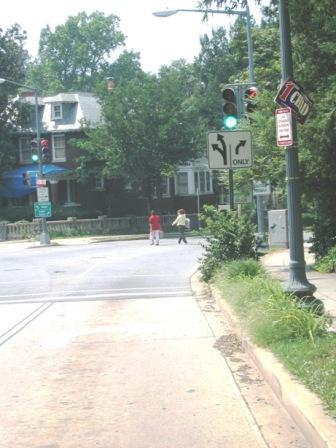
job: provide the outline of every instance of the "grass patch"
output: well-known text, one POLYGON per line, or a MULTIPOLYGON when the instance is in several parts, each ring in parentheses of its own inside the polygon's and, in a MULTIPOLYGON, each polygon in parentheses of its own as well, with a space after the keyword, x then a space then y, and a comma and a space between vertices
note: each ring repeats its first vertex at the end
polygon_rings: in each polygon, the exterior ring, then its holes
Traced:
POLYGON ((314 264, 314 269, 322 273, 329 273, 336 272, 336 247, 331 247, 333 248, 330 248, 326 255, 319 260, 314 264))
POLYGON ((287 368, 294 375, 311 390, 317 394, 325 405, 327 411, 331 416, 336 417, 336 335, 326 333, 330 320, 329 316, 318 314, 314 308, 303 307, 291 296, 284 293, 279 282, 269 278, 260 264, 254 260, 242 260, 224 264, 213 277, 212 284, 221 292, 221 296, 231 305, 248 335, 258 345, 270 349, 287 368))

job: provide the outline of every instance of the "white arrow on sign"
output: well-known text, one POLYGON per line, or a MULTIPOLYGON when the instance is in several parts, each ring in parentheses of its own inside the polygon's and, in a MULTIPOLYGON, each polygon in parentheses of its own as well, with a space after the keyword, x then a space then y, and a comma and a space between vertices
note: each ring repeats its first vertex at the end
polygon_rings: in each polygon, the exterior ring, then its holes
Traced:
POLYGON ((208 133, 208 152, 209 168, 212 169, 247 168, 252 166, 252 143, 251 132, 238 130, 239 131, 212 131, 208 133))

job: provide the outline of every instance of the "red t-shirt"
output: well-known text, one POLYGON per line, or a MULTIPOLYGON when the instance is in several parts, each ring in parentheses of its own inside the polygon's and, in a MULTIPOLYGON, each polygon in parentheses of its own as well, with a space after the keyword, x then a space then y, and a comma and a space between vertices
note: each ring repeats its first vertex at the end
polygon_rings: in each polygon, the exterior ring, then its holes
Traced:
POLYGON ((161 229, 160 222, 160 217, 157 215, 151 215, 148 220, 150 225, 151 225, 151 229, 154 231, 155 230, 159 230, 161 229))

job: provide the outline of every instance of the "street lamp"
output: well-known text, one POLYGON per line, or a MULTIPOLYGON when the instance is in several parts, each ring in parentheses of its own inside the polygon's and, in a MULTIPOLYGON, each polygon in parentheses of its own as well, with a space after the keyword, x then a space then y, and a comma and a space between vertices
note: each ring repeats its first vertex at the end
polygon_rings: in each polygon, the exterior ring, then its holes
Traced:
MULTIPOLYGON (((24 88, 33 92, 34 92, 35 106, 35 117, 36 137, 36 141, 38 157, 39 169, 39 177, 41 178, 43 177, 43 173, 41 160, 40 139, 39 115, 38 112, 38 94, 36 89, 14 81, 9 80, 4 78, 0 78, 0 84, 7 83, 20 87, 24 88)), ((41 218, 42 230, 40 236, 40 244, 50 244, 50 238, 47 227, 46 220, 45 218, 41 218)))
MULTIPOLYGON (((285 292, 293 293, 299 297, 311 297, 316 289, 314 285, 308 282, 306 277, 303 240, 303 230, 301 212, 299 181, 299 167, 296 120, 293 115, 292 124, 293 146, 286 148, 287 203, 288 211, 289 243, 289 252, 290 256, 289 265, 289 280, 285 288, 285 292)), ((293 68, 291 44, 290 29, 290 20, 288 6, 288 0, 279 0, 279 7, 280 43, 282 69, 282 84, 290 77, 293 78, 293 68)))

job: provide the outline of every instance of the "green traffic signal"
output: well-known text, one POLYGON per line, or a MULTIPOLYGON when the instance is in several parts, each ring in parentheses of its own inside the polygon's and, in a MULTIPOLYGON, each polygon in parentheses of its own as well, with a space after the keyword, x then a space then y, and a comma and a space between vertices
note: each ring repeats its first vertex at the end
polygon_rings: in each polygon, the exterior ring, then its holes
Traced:
POLYGON ((31 142, 31 160, 34 164, 35 163, 39 161, 38 148, 37 140, 36 139, 32 139, 31 142))
POLYGON ((224 128, 229 129, 233 129, 237 126, 238 122, 238 120, 236 116, 232 115, 228 115, 223 118, 223 122, 224 128))
POLYGON ((223 104, 223 127, 229 130, 234 129, 238 124, 238 101, 237 92, 235 88, 230 85, 226 85, 222 92, 223 104))

